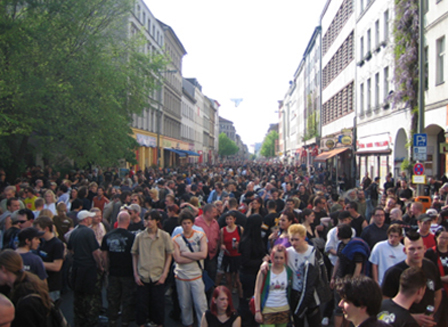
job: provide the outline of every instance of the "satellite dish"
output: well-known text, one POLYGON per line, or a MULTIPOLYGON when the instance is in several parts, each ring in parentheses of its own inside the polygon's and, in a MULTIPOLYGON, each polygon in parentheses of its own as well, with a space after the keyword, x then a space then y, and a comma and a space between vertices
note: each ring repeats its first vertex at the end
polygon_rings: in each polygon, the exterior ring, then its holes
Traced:
POLYGON ((239 105, 243 100, 242 98, 237 98, 239 99, 230 99, 231 101, 235 103, 235 107, 238 107, 239 105))

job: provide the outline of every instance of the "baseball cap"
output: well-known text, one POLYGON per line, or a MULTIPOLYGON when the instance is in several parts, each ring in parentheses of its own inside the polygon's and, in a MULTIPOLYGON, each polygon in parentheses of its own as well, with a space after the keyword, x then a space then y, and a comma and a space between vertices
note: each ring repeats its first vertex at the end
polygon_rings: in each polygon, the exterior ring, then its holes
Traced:
POLYGON ((46 233, 33 227, 29 227, 22 230, 18 233, 18 238, 19 242, 24 242, 22 241, 32 239, 36 237, 40 237, 44 235, 46 233))
POLYGON ((417 220, 421 222, 431 221, 432 219, 430 215, 429 217, 429 215, 425 213, 426 214, 422 214, 418 216, 417 220))
POLYGON ((427 210, 426 213, 426 214, 432 218, 436 217, 438 214, 437 210, 432 208, 431 208, 427 210))
POLYGON ((95 212, 91 212, 86 210, 82 210, 78 213, 77 218, 80 221, 85 219, 89 217, 93 217, 97 214, 95 212))
POLYGON ((132 203, 134 204, 124 206, 125 209, 127 210, 131 210, 137 212, 141 212, 141 208, 138 204, 132 203))

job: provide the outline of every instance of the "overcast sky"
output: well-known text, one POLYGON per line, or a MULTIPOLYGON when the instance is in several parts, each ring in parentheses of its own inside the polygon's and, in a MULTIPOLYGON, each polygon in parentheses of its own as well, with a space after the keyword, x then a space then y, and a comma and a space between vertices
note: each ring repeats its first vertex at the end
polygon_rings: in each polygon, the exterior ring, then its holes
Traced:
POLYGON ((317 25, 326 0, 257 0, 228 0, 224 1, 210 0, 144 0, 154 16, 166 24, 171 26, 188 53, 183 59, 183 68, 182 75, 187 78, 196 78, 202 86, 204 95, 220 102, 220 116, 233 121, 237 132, 242 138, 243 142, 249 146, 249 150, 253 152, 252 145, 256 142, 262 142, 270 123, 278 123, 278 100, 282 100, 299 64, 312 33, 317 25), (244 98, 236 109, 233 98, 244 98))

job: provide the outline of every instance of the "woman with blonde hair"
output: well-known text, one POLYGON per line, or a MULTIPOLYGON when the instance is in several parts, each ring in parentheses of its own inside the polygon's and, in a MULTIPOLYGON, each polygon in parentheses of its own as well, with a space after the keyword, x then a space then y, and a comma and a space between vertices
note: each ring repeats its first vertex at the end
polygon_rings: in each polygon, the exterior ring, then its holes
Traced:
POLYGON ((56 196, 52 190, 47 190, 44 194, 45 203, 44 205, 44 209, 47 209, 51 211, 53 215, 56 215, 57 213, 56 208, 56 204, 57 200, 56 196))
POLYGON ((55 216, 53 212, 49 209, 44 209, 40 211, 38 217, 45 216, 50 217, 52 220, 54 216, 55 216))
POLYGON ((47 284, 34 274, 24 271, 22 256, 9 248, 0 253, 0 285, 8 285, 11 290, 9 297, 15 306, 16 312, 22 314, 16 314, 11 326, 46 327, 49 317, 51 309, 51 300, 48 291, 47 284))

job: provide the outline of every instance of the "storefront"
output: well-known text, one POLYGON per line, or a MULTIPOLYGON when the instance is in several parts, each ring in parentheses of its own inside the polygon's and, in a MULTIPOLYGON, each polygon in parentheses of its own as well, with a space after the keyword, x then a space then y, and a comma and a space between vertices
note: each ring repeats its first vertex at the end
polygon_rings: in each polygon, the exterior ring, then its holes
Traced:
POLYGON ((329 171, 333 182, 337 182, 338 187, 340 186, 343 191, 354 186, 354 179, 352 175, 353 158, 352 141, 352 129, 344 129, 340 133, 327 136, 321 139, 321 146, 322 152, 314 158, 314 163, 318 163, 323 168, 329 171))
POLYGON ((381 186, 385 179, 386 175, 390 173, 392 169, 389 164, 392 151, 392 143, 390 134, 389 132, 362 137, 360 137, 357 142, 357 147, 356 154, 358 158, 357 162, 358 166, 358 170, 360 173, 361 180, 367 171, 371 178, 380 177, 381 181, 381 186))

